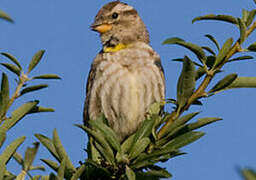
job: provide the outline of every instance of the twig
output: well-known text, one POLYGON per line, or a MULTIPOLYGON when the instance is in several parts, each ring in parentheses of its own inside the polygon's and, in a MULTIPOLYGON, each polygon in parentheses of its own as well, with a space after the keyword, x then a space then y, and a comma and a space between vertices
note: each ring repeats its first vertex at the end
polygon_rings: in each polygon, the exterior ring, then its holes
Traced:
POLYGON ((19 81, 14 93, 13 94, 9 101, 7 106, 6 111, 3 115, 3 118, 1 118, 0 123, 1 125, 1 122, 5 119, 7 118, 5 117, 7 112, 8 112, 8 110, 14 102, 20 95, 21 88, 25 85, 24 84, 30 79, 27 76, 27 74, 22 73, 20 77, 19 76, 19 81))
MULTIPOLYGON (((205 90, 208 86, 218 70, 220 70, 223 66, 228 60, 231 57, 236 53, 240 51, 241 47, 241 45, 238 39, 234 45, 232 47, 226 56, 225 60, 217 67, 214 69, 208 71, 203 81, 198 88, 192 95, 188 100, 186 105, 182 108, 181 108, 179 112, 177 112, 177 109, 171 113, 171 115, 169 119, 159 131, 158 134, 158 138, 162 138, 165 134, 168 128, 169 129, 172 124, 184 111, 188 110, 192 103, 199 98, 204 97, 206 93, 205 90)), ((246 32, 246 39, 256 28, 256 20, 249 28, 246 32)))

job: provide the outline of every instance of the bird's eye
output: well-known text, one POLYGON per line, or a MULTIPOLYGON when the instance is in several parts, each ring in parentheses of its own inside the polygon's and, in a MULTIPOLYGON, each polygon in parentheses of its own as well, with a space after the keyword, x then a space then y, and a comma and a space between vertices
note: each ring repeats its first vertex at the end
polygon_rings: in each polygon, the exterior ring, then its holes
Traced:
POLYGON ((119 13, 114 12, 112 15, 113 20, 114 19, 117 19, 119 15, 117 14, 119 13))

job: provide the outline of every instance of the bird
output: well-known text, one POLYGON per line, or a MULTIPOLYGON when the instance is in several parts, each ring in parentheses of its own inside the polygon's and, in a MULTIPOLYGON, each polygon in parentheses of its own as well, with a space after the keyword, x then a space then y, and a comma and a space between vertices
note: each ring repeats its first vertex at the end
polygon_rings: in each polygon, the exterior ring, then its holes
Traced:
POLYGON ((150 44, 149 38, 149 34, 144 23, 138 13, 136 9, 126 3, 118 1, 113 1, 104 5, 99 11, 95 17, 93 24, 91 25, 91 29, 99 33, 101 39, 102 47, 101 51, 97 54, 91 65, 91 68, 88 76, 86 88, 86 96, 83 115, 84 120, 84 124, 88 124, 88 120, 95 120, 102 112, 106 118, 109 125, 115 133, 121 142, 130 135, 134 133, 142 124, 151 105, 157 102, 163 102, 165 98, 165 80, 163 68, 161 62, 160 57, 153 49, 150 44))

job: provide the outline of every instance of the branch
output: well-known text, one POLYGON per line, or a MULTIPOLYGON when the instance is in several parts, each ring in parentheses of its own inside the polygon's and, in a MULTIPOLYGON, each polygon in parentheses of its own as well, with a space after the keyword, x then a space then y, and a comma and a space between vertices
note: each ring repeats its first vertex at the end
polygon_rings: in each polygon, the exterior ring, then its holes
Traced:
POLYGON ((21 88, 22 88, 27 81, 29 81, 29 79, 27 75, 27 74, 22 73, 20 77, 19 76, 19 81, 14 93, 13 94, 8 103, 6 110, 6 112, 5 112, 0 120, 0 125, 2 122, 2 121, 6 119, 6 114, 8 111, 8 110, 14 102, 20 95, 21 88))
MULTIPOLYGON (((188 110, 192 103, 199 98, 208 96, 207 95, 207 94, 205 91, 205 90, 208 86, 215 75, 224 65, 229 59, 231 57, 236 53, 241 51, 241 49, 240 38, 239 38, 229 51, 224 61, 214 69, 209 70, 206 71, 207 73, 203 81, 198 88, 191 96, 188 100, 186 105, 178 111, 177 109, 172 112, 169 119, 159 131, 158 133, 158 137, 159 139, 163 137, 164 136, 166 131, 170 128, 173 123, 184 111, 188 110)), ((256 20, 249 28, 246 32, 245 39, 249 37, 249 36, 256 28, 256 20)))

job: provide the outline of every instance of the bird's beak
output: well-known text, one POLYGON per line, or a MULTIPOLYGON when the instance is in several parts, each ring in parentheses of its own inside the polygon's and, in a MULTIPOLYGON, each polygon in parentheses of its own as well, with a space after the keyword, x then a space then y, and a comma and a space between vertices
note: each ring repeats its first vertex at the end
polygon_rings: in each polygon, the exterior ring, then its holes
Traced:
POLYGON ((112 25, 110 24, 106 24, 94 25, 94 23, 91 27, 92 30, 95 31, 100 32, 98 33, 102 34, 111 30, 112 29, 112 25))

